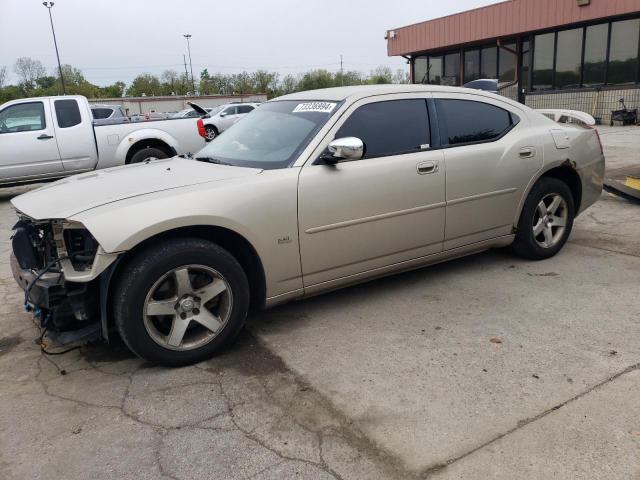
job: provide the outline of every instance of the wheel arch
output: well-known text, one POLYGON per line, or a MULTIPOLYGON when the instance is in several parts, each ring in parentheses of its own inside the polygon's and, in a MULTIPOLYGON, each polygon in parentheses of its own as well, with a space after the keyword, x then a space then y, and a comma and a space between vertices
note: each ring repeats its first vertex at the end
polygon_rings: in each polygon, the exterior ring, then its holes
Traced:
POLYGON ((265 307, 266 301, 266 277, 262 262, 254 246, 242 235, 228 228, 209 225, 196 225, 192 226, 180 227, 162 232, 145 239, 124 253, 113 267, 103 301, 106 308, 106 319, 103 319, 103 324, 112 324, 113 319, 112 308, 113 296, 115 290, 114 286, 124 268, 134 255, 150 246, 166 240, 178 238, 198 238, 211 241, 228 251, 240 264, 248 278, 250 293, 250 306, 254 309, 261 309, 265 307))
POLYGON ((540 172, 528 185, 525 193, 522 197, 517 211, 517 215, 514 221, 514 228, 518 225, 519 219, 526 200, 534 186, 543 178, 555 178, 567 184, 572 193, 576 217, 579 211, 582 200, 582 181, 578 172, 571 161, 567 160, 561 164, 553 166, 540 172))
POLYGON ((131 146, 128 150, 125 157, 125 164, 129 164, 133 156, 138 152, 146 148, 156 148, 166 153, 170 157, 177 155, 176 149, 161 139, 155 138, 146 138, 138 141, 131 146))

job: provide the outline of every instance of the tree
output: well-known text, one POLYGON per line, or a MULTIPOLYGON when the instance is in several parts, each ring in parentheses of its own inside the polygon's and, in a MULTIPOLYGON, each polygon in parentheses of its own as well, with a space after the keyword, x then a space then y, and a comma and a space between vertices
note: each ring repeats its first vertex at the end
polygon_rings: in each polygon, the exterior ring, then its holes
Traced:
POLYGON ((127 96, 149 96, 160 95, 162 92, 160 81, 156 76, 146 73, 138 75, 133 81, 127 90, 127 96))
POLYGON ((273 96, 273 94, 277 88, 278 81, 279 75, 274 72, 270 72, 263 70, 258 70, 251 75, 254 90, 253 93, 265 93, 269 96, 273 96))
POLYGON ((335 86, 334 77, 329 71, 322 69, 321 69, 308 72, 301 77, 298 86, 298 90, 301 91, 332 87, 335 86))
POLYGON ((396 84, 406 84, 410 83, 410 79, 409 72, 402 69, 397 69, 393 76, 393 83, 396 84))
POLYGON ((0 89, 3 88, 4 85, 6 81, 7 75, 7 68, 6 66, 2 66, 1 68, 0 66, 0 89))
POLYGON ((162 86, 165 94, 170 95, 179 95, 185 93, 185 84, 182 80, 179 74, 174 70, 169 69, 163 72, 160 77, 163 84, 162 86))
POLYGON ((298 89, 298 80, 295 76, 288 74, 278 83, 276 92, 274 92, 274 96, 278 96, 296 92, 298 89))
POLYGON ((388 84, 393 83, 393 74, 390 68, 386 66, 379 66, 370 73, 369 84, 388 84))
POLYGON ((120 98, 124 96, 126 85, 123 81, 118 81, 113 84, 105 87, 100 87, 100 97, 113 98, 120 98))
POLYGON ((35 83, 37 79, 46 75, 46 70, 42 63, 38 60, 34 60, 29 57, 19 57, 14 64, 14 72, 18 75, 21 84, 25 90, 31 90, 35 87, 35 83))

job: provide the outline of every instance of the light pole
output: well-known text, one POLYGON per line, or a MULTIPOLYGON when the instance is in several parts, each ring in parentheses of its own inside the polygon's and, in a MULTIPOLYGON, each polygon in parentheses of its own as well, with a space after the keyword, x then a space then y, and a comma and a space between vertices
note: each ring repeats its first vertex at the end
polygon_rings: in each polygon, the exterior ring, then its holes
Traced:
POLYGON ((191 34, 185 34, 184 37, 186 38, 188 47, 189 62, 190 66, 192 85, 193 95, 197 94, 196 93, 195 88, 195 84, 193 72, 191 55, 190 50, 190 41, 189 41, 192 36, 191 34))
POLYGON ((66 91, 64 81, 63 74, 60 61, 55 32, 53 23, 52 18, 51 8, 54 6, 54 2, 48 1, 50 2, 44 1, 46 2, 41 3, 47 8, 49 13, 53 36, 54 43, 58 64, 60 77, 63 91, 63 95, 66 95, 66 91))

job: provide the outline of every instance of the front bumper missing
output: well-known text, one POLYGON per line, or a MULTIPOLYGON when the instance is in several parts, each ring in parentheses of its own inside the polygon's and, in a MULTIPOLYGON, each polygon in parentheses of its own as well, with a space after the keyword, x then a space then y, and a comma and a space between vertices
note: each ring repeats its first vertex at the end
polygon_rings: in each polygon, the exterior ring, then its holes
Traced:
POLYGON ((66 345, 71 343, 84 342, 103 337, 100 307, 100 282, 96 280, 88 283, 77 283, 67 281, 62 273, 49 272, 39 275, 30 270, 21 268, 17 259, 12 252, 10 259, 10 265, 14 278, 18 284, 25 292, 25 308, 34 310, 34 315, 39 322, 41 327, 47 330, 49 339, 60 345, 66 345))

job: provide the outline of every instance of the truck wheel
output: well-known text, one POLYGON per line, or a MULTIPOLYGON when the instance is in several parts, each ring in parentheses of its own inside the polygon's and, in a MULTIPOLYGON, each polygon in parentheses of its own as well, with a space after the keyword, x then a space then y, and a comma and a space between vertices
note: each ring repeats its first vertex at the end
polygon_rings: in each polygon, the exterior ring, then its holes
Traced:
POLYGON ((134 153, 128 163, 132 164, 141 162, 152 159, 161 159, 168 158, 167 153, 157 148, 153 147, 146 147, 134 153))
POLYGON ((137 356, 154 363, 174 367, 196 363, 207 359, 231 343, 244 324, 249 306, 249 285, 244 270, 232 255, 214 243, 199 239, 172 239, 141 251, 128 262, 120 275, 114 291, 113 308, 116 326, 125 343, 137 356))
POLYGON ((216 138, 217 134, 218 136, 218 132, 217 130, 214 126, 210 125, 206 125, 205 128, 205 139, 207 142, 211 141, 216 138))
POLYGON ((573 195, 566 183, 554 178, 542 178, 535 184, 526 200, 520 217, 515 241, 512 247, 516 254, 525 258, 535 260, 540 260, 552 257, 563 247, 571 232, 575 214, 573 195))

